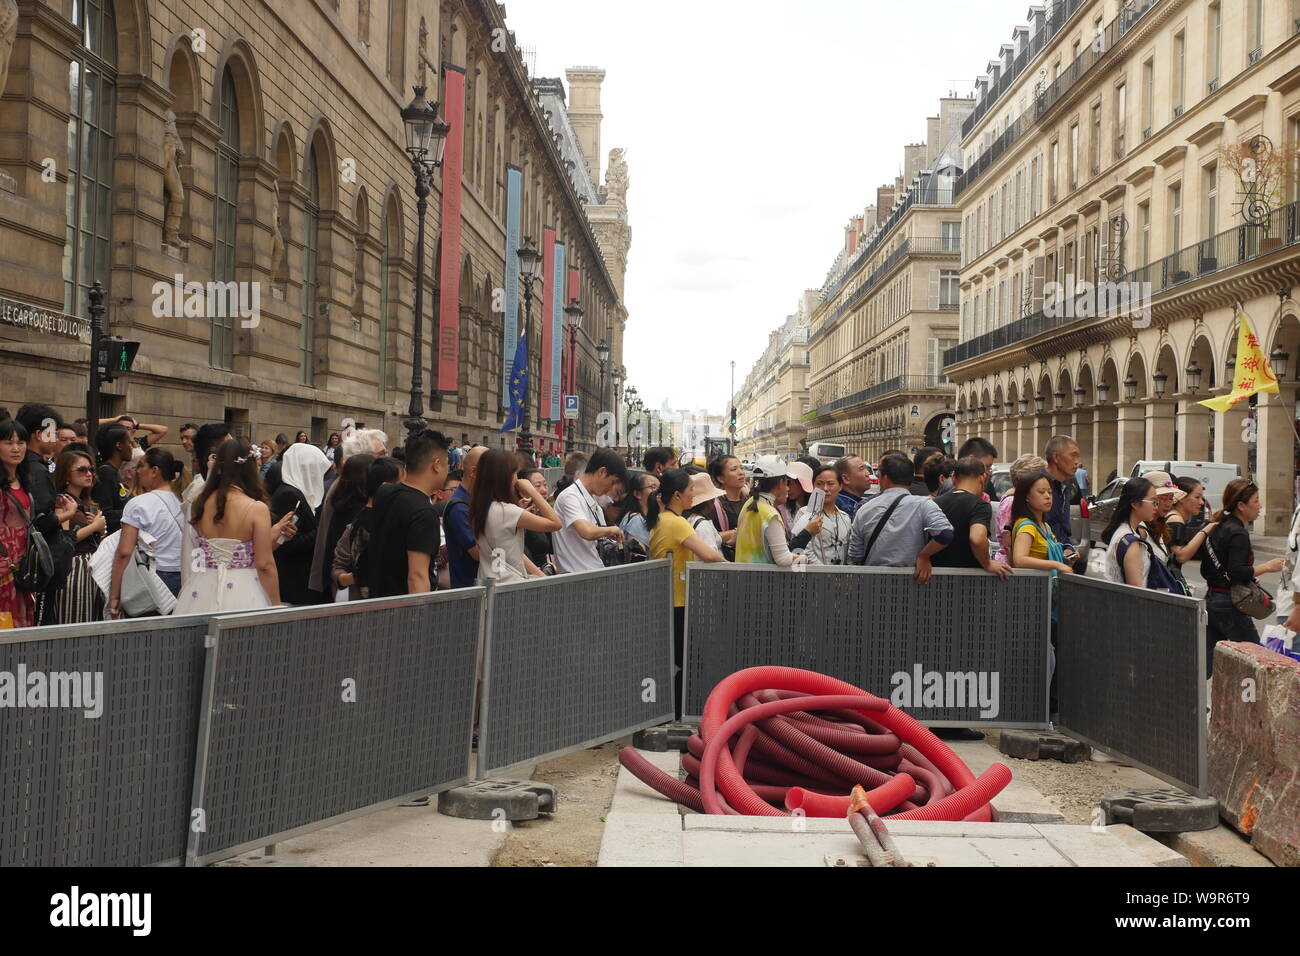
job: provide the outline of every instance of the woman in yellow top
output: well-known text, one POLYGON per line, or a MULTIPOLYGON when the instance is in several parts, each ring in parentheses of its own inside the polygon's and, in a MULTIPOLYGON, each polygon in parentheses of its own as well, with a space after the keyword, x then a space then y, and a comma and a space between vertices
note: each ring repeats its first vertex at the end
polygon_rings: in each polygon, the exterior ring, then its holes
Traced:
POLYGON ((677 715, 681 715, 686 593, 686 565, 688 561, 724 562, 725 558, 702 539, 682 515, 693 505, 697 488, 714 487, 706 474, 694 476, 704 480, 693 485, 691 477, 684 470, 672 469, 660 473, 658 493, 648 503, 646 524, 650 531, 650 558, 655 559, 670 557, 673 561, 674 633, 674 655, 675 665, 674 690, 677 715))
POLYGON ((793 553, 807 547, 812 538, 822 531, 822 515, 815 516, 799 534, 790 539, 782 515, 788 496, 790 479, 787 463, 776 456, 761 456, 754 465, 753 488, 749 499, 741 509, 735 546, 737 563, 771 564, 782 567, 805 563, 804 555, 793 553))
POLYGON ((1049 477, 1046 472, 1032 472, 1016 480, 1011 516, 1012 567, 1052 571, 1049 662, 1051 677, 1049 687, 1049 715, 1054 722, 1057 718, 1057 675, 1055 669, 1055 649, 1057 642, 1057 619, 1058 613, 1056 589, 1058 574, 1072 574, 1072 564, 1067 561, 1065 550, 1057 540, 1045 518, 1052 505, 1052 491, 1049 477))

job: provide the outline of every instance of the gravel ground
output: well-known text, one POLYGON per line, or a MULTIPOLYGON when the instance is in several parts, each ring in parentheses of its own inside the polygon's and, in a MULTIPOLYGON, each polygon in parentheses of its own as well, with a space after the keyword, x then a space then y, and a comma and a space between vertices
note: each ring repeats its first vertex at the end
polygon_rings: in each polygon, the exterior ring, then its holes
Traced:
MULTIPOLYGON (((1092 760, 1069 764, 1054 760, 1030 760, 1003 756, 1003 762, 1011 769, 1014 776, 1034 786, 1064 815, 1068 824, 1092 824, 1101 797, 1116 791, 1151 787, 1168 789, 1170 785, 1136 768, 1116 763, 1097 762, 1092 760)), ((986 731, 986 742, 997 750, 999 735, 997 731, 986 731)))
POLYGON ((516 823, 494 861, 493 866, 594 866, 597 862, 604 826, 604 817, 611 803, 619 768, 617 752, 630 738, 581 751, 538 766, 531 779, 552 784, 557 790, 557 808, 555 813, 535 820, 516 823))

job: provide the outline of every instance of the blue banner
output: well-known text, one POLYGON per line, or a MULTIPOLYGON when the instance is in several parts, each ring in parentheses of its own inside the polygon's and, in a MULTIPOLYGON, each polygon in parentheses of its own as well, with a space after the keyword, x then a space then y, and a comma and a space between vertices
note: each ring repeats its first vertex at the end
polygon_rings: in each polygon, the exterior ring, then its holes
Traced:
POLYGON ((563 243, 556 242, 555 250, 554 280, 552 284, 553 297, 551 373, 550 420, 559 422, 561 418, 562 371, 563 346, 566 339, 564 309, 567 272, 565 268, 565 247, 563 243))
POLYGON ((512 165, 506 166, 506 246, 504 258, 505 266, 504 274, 503 361, 501 396, 502 408, 511 408, 510 392, 516 344, 520 336, 519 323, 520 293, 520 268, 518 250, 521 246, 522 169, 512 165))

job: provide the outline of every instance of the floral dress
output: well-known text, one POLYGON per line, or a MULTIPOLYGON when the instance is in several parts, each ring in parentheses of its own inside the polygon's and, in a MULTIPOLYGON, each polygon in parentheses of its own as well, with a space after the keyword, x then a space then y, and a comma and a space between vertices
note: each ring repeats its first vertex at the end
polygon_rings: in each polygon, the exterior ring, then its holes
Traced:
POLYGON ((31 507, 31 497, 21 489, 8 488, 7 493, 0 493, 0 549, 4 550, 0 558, 0 627, 9 626, 16 628, 33 626, 35 618, 34 596, 16 587, 10 565, 19 563, 26 552, 28 540, 28 524, 27 515, 31 507), (14 504, 14 498, 20 504, 21 508, 14 504))

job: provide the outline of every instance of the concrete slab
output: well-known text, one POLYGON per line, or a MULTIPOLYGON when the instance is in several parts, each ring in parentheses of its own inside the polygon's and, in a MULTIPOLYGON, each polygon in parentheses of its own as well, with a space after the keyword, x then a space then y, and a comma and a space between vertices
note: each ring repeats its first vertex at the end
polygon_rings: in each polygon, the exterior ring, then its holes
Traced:
POLYGON ((1152 865, 1159 867, 1187 867, 1191 865, 1188 859, 1168 846, 1125 824, 1114 824, 1106 827, 1106 831, 1121 839, 1128 847, 1152 865))
POLYGON ((1221 825, 1212 830, 1158 835, 1157 839, 1187 859, 1192 867, 1273 867, 1274 863, 1251 847, 1249 843, 1230 827, 1221 825))
POLYGON ((948 741, 948 746, 964 761, 977 777, 994 763, 1000 762, 1012 769, 1012 780, 993 801, 993 805, 998 811, 1000 820, 1004 822, 1039 823, 1065 823, 1065 817, 1058 808, 1022 775, 1016 773, 1017 760, 1009 758, 984 741, 948 741))
MULTIPOLYGON (((610 815, 617 813, 650 814, 663 814, 675 817, 680 815, 679 807, 669 799, 651 788, 620 766, 612 801, 609 810, 610 815)), ((659 752, 640 750, 640 754, 648 761, 671 776, 678 776, 681 754, 676 751, 659 752)))
POLYGON ((1082 867, 1107 867, 1111 866, 1138 867, 1155 865, 1131 848, 1127 842, 1101 828, 1080 825, 1040 824, 1034 827, 1051 845, 1070 860, 1072 865, 1082 867))
POLYGON ((681 818, 679 814, 612 812, 606 816, 597 866, 681 865, 683 855, 681 818))

